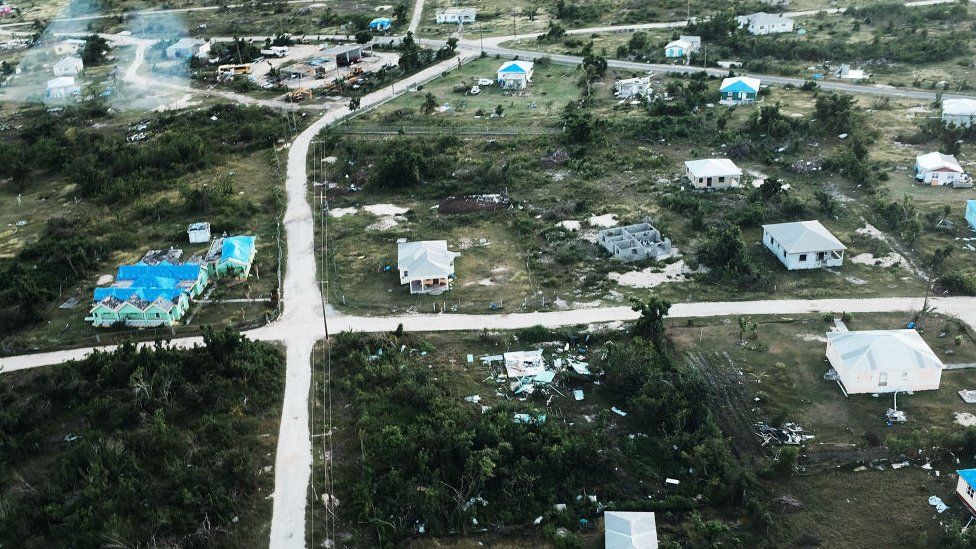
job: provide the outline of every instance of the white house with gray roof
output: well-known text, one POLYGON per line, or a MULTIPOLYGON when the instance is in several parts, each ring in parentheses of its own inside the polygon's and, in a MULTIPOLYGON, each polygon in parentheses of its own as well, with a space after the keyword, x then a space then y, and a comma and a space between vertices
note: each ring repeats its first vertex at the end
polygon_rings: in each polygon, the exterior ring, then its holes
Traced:
POLYGON ((790 270, 816 269, 826 267, 842 267, 846 247, 823 226, 818 220, 808 221, 763 225, 763 244, 790 270))
POLYGON ((409 284, 411 294, 439 294, 450 289, 455 276, 454 259, 461 254, 448 250, 446 241, 428 241, 408 242, 404 241, 398 242, 398 268, 401 285, 409 284))
POLYGON ((846 393, 885 393, 903 391, 935 390, 939 388, 944 364, 915 330, 910 329, 834 332, 827 333, 826 357, 836 372, 846 393))
POLYGON ((771 14, 764 12, 757 12, 752 14, 743 16, 735 17, 741 28, 746 28, 750 34, 757 35, 763 35, 792 32, 794 29, 794 23, 792 19, 781 14, 771 14))
POLYGON ((717 159, 713 158, 685 161, 686 171, 686 176, 695 189, 724 189, 739 185, 742 171, 735 163, 728 159, 717 159))

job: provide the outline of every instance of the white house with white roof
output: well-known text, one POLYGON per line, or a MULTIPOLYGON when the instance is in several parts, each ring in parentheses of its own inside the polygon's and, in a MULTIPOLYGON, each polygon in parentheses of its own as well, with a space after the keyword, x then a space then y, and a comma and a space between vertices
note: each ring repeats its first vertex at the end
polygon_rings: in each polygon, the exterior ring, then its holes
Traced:
POLYGON ((476 16, 477 12, 476 8, 470 7, 449 7, 435 10, 435 20, 437 24, 454 23, 471 23, 476 21, 476 16))
POLYGON ((497 81, 500 88, 505 89, 525 89, 532 80, 534 62, 529 61, 515 60, 504 63, 497 71, 497 81))
POLYGON ((922 338, 917 331, 910 329, 834 332, 827 333, 826 357, 838 375, 846 393, 885 393, 903 391, 935 390, 939 388, 944 365, 922 338))
POLYGON ((735 163, 728 159, 720 159, 712 158, 687 161, 684 162, 686 169, 686 176, 696 189, 724 189, 738 185, 743 171, 735 163))
POLYGON ((657 534, 655 513, 651 512, 616 511, 604 511, 605 549, 657 549, 659 545, 657 534))
POLYGON ((735 17, 741 28, 746 28, 750 34, 757 35, 763 35, 792 32, 794 29, 794 23, 792 19, 781 14, 771 14, 764 12, 757 12, 752 14, 743 16, 735 17))
POLYGON ((82 59, 70 56, 62 59, 55 63, 52 68, 54 75, 58 77, 65 76, 75 76, 82 72, 84 67, 82 59))
POLYGON ((54 78, 48 81, 46 85, 46 97, 53 99, 60 99, 80 95, 81 91, 81 87, 75 83, 75 79, 70 76, 63 76, 54 78))
POLYGON ((972 99, 958 98, 949 98, 942 101, 942 120, 944 124, 948 126, 953 125, 963 127, 970 127, 976 119, 976 100, 972 99))
POLYGON ((807 221, 763 225, 763 243, 780 261, 789 270, 815 269, 825 267, 842 267, 846 247, 817 220, 807 221))
POLYGON ((450 289, 452 282, 455 277, 454 259, 461 254, 448 250, 446 241, 438 241, 398 242, 398 266, 400 285, 409 284, 411 294, 439 294, 450 289))
POLYGON ((915 178, 918 183, 935 186, 942 185, 964 185, 970 183, 970 178, 954 156, 934 152, 917 156, 915 166, 915 178))

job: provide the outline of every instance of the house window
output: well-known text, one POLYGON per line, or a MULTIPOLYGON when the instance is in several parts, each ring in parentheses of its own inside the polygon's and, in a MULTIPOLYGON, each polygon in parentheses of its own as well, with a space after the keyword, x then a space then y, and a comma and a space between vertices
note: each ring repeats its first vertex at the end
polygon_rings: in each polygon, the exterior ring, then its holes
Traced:
POLYGON ((800 254, 799 257, 799 261, 801 262, 805 262, 807 259, 807 254, 800 254))
POLYGON ((718 182, 721 183, 725 182, 725 178, 724 176, 720 176, 718 179, 718 182))
POLYGON ((976 491, 974 491, 973 487, 967 484, 967 486, 966 493, 969 498, 973 498, 976 491))
POLYGON ((817 255, 817 260, 819 261, 823 261, 825 258, 825 252, 818 252, 817 255))
POLYGON ((155 313, 155 318, 158 318, 156 319, 160 318, 160 314, 159 313, 155 313))

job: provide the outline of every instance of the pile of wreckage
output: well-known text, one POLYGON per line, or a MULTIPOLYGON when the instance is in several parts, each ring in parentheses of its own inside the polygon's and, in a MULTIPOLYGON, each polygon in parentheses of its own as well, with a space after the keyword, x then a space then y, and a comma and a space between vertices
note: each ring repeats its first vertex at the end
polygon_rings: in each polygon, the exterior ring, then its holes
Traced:
POLYGON ((799 445, 808 440, 815 438, 813 435, 807 435, 802 427, 794 423, 785 423, 782 428, 773 427, 765 423, 757 423, 755 426, 757 430, 757 435, 762 441, 762 446, 772 443, 784 445, 799 445))
POLYGON ((564 356, 546 360, 542 349, 507 352, 501 355, 489 355, 480 357, 482 363, 487 365, 500 364, 504 367, 495 378, 498 383, 507 383, 510 390, 517 395, 530 395, 539 390, 546 392, 551 391, 564 396, 554 385, 556 375, 568 368, 580 375, 591 375, 588 362, 581 360, 586 351, 584 347, 579 347, 575 353, 570 352, 570 346, 568 342, 562 350, 564 356))

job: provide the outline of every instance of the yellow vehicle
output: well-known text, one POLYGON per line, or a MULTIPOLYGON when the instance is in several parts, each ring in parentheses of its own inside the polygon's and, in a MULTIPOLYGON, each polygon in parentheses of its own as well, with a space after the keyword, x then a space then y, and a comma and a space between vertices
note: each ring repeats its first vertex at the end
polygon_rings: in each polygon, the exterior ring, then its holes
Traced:
POLYGON ((285 101, 297 103, 313 97, 312 90, 305 88, 298 88, 285 95, 285 101))
POLYGON ((230 64, 226 65, 222 65, 218 66, 217 70, 219 74, 246 75, 251 74, 252 70, 251 66, 247 64, 230 64))

